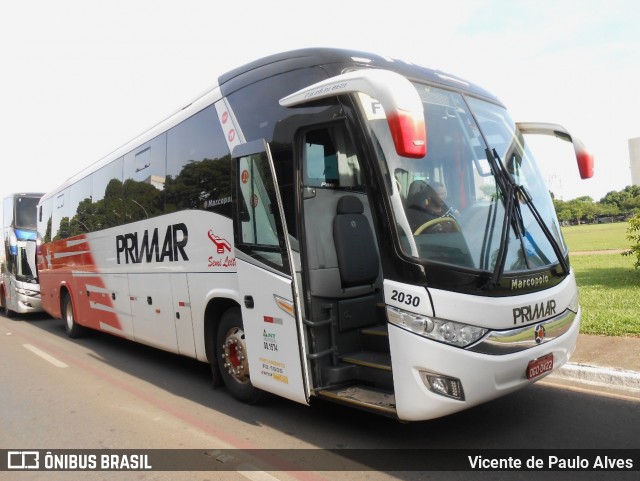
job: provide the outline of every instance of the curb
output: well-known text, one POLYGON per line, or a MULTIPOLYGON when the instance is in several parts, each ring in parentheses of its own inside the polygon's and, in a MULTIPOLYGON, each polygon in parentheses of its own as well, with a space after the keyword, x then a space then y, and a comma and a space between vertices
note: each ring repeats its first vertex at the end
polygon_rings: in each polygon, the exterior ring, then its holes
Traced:
POLYGON ((582 364, 567 363, 549 377, 573 380, 601 386, 614 387, 640 392, 640 372, 628 371, 582 364))

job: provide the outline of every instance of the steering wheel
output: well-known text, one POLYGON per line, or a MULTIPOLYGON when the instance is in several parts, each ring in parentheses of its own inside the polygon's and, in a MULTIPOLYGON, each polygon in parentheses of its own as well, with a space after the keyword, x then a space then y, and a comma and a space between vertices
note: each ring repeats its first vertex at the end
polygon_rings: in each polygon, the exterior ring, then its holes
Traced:
POLYGON ((450 224, 453 228, 453 232, 460 232, 461 229, 457 221, 452 217, 438 217, 440 218, 433 219, 426 222, 419 227, 415 230, 414 235, 419 235, 424 231, 428 229, 432 228, 438 225, 446 223, 450 224))

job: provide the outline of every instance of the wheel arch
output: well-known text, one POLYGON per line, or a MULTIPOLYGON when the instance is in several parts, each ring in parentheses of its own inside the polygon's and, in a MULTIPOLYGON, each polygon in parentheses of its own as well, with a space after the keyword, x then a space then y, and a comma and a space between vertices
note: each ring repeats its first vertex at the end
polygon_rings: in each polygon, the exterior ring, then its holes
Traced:
POLYGON ((205 309, 204 322, 205 353, 208 361, 211 365, 211 369, 214 379, 214 387, 219 387, 223 386, 223 380, 219 375, 218 361, 216 354, 217 330, 220 320, 225 312, 231 308, 237 307, 241 307, 235 299, 220 297, 210 299, 205 309))
POLYGON ((64 306, 65 298, 68 296, 73 306, 74 302, 73 297, 69 288, 66 284, 62 284, 59 289, 59 306, 60 318, 63 318, 64 314, 64 306))

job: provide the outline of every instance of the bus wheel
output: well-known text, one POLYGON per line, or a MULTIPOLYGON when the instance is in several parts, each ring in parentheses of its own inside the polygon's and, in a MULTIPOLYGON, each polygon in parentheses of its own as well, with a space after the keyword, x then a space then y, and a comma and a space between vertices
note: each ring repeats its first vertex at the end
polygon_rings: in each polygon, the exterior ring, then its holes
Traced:
POLYGON ((62 315, 65 322, 65 327, 68 337, 73 338, 79 338, 85 333, 85 329, 81 326, 76 323, 75 320, 73 305, 71 298, 67 293, 63 299, 62 315))
POLYGON ((7 318, 12 318, 14 314, 14 312, 8 308, 5 294, 3 289, 0 295, 0 304, 2 308, 3 315, 7 318))
POLYGON ((218 355, 220 372, 226 387, 236 399, 249 404, 254 404, 260 401, 264 393, 251 384, 245 339, 241 314, 239 308, 231 308, 224 313, 219 324, 217 334, 218 355))

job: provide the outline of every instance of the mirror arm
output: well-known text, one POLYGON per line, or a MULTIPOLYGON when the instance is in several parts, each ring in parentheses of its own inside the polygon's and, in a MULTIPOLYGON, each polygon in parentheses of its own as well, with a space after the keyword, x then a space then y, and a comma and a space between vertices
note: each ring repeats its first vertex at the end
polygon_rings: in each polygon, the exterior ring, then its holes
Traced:
POLYGON ((565 128, 557 124, 543 123, 526 123, 516 123, 518 130, 524 134, 536 134, 554 136, 562 140, 573 144, 580 175, 582 179, 587 179, 593 177, 594 171, 594 160, 593 156, 586 148, 582 141, 576 137, 571 135, 565 128))

